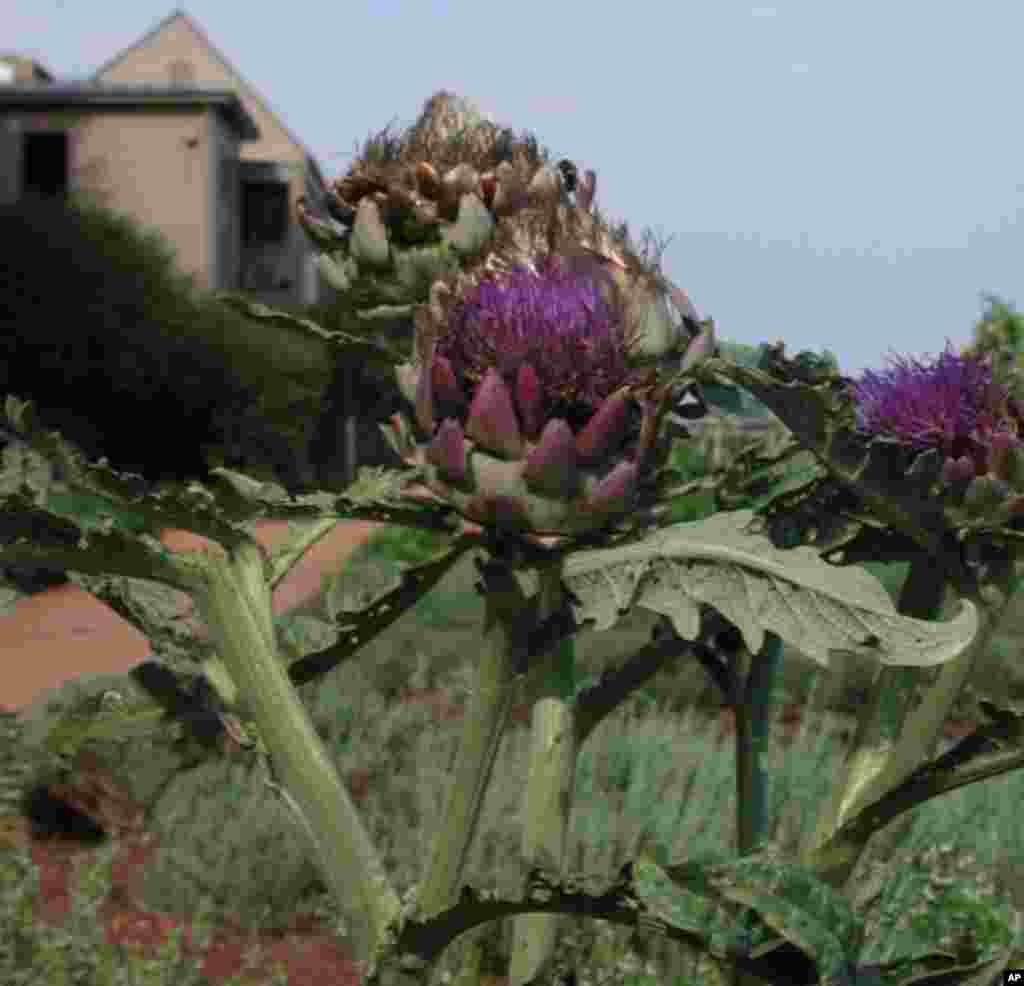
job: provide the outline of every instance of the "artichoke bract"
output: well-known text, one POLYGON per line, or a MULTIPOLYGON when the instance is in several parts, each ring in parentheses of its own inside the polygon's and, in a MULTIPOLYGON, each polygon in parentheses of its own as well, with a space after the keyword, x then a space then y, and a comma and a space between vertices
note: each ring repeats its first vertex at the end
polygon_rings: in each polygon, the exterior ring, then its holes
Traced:
MULTIPOLYGON (((417 309, 415 323, 417 361, 397 368, 399 387, 413 409, 412 421, 397 414, 385 429, 394 450, 418 471, 430 493, 454 507, 466 518, 485 527, 541 535, 577 535, 603 528, 630 511, 646 478, 664 464, 667 448, 658 426, 663 407, 656 373, 632 360, 638 332, 629 324, 630 300, 602 264, 551 253, 528 265, 476 279, 458 292, 442 282, 435 286, 431 302, 417 309)), ((709 329, 690 342, 690 350, 706 350, 709 329)))

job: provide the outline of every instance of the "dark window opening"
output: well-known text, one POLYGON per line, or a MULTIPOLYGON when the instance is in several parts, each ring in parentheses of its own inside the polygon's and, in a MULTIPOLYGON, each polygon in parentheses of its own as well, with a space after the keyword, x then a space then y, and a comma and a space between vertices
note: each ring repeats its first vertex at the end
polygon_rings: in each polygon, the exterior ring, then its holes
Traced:
POLYGON ((47 198, 66 196, 68 188, 68 138, 66 133, 60 132, 28 133, 24 139, 23 180, 23 193, 27 196, 32 195, 47 198))
POLYGON ((288 222, 288 183, 268 181, 264 182, 244 182, 242 188, 242 231, 243 243, 248 246, 284 242, 287 236, 288 222))

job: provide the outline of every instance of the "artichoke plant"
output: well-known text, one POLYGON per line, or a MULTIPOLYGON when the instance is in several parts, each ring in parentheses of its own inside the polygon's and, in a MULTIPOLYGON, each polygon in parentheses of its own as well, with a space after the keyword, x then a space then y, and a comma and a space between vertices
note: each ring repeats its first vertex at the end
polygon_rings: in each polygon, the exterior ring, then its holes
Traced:
MULTIPOLYGON (((235 741, 306 836, 330 891, 349 920, 353 954, 368 960, 367 983, 427 983, 446 944, 505 918, 515 921, 510 986, 542 981, 550 970, 560 913, 605 917, 639 928, 653 921, 749 972, 763 968, 760 957, 797 943, 829 982, 858 974, 859 918, 839 892, 868 839, 888 818, 937 791, 904 790, 881 806, 864 794, 872 786, 883 800, 920 765, 982 637, 973 580, 949 565, 967 599, 949 624, 901 616, 878 581, 802 552, 784 553, 756 531, 752 510, 724 511, 695 525, 675 525, 644 502, 666 498, 667 420, 692 414, 680 402, 703 383, 745 385, 879 514, 879 526, 909 527, 921 542, 910 578, 940 588, 946 573, 928 552, 942 508, 893 487, 933 485, 951 448, 927 448, 908 470, 879 468, 911 459, 885 435, 852 441, 853 400, 825 357, 799 358, 772 374, 714 360, 714 333, 644 253, 594 209, 595 176, 481 120, 463 128, 464 106, 438 97, 413 135, 377 138, 338 187, 330 221, 303 212, 350 311, 380 328, 389 321, 412 338, 410 352, 285 313, 251 306, 270 338, 301 340, 317 371, 372 362, 391 371, 410 409, 392 420, 388 432, 410 469, 365 471, 341 496, 316 494, 294 504, 251 476, 222 467, 209 485, 144 491, 107 463, 87 463, 21 401, 7 400, 6 418, 31 449, 61 466, 61 475, 4 489, 4 564, 68 568, 141 628, 201 661, 235 741), (295 687, 350 657, 418 601, 470 548, 485 552, 478 566, 485 605, 460 743, 421 882, 402 900, 295 687), (577 750, 600 721, 644 681, 688 653, 702 663, 736 713, 736 859, 722 866, 695 859, 669 873, 644 849, 600 895, 567 862, 577 750), (783 641, 808 649, 823 668, 849 654, 900 667, 946 666, 921 703, 910 684, 895 680, 897 694, 875 694, 871 742, 863 742, 815 843, 795 865, 767 849, 767 736, 783 641), (348 516, 446 531, 447 549, 404 571, 398 585, 358 610, 327 610, 337 642, 289 664, 275 632, 271 592, 309 547, 348 516), (532 724, 519 853, 524 893, 507 900, 463 882, 503 733, 521 690, 530 697, 532 724), (576 688, 571 637, 587 623, 603 631, 634 607, 662 615, 649 643, 593 689, 576 688), (143 578, 192 595, 206 640, 181 643, 166 631, 164 613, 137 602, 128 583, 143 578), (156 536, 171 523, 219 543, 222 550, 166 551, 156 536), (296 521, 285 544, 265 553, 245 525, 259 518, 296 521), (611 526, 661 526, 617 545, 611 526)), ((808 477, 764 484, 758 474, 758 498, 805 491, 808 477)), ((963 781, 944 768, 926 777, 951 789, 963 781)), ((279 389, 271 410, 302 419, 279 389)), ((95 715, 74 727, 73 742, 91 738, 95 715)), ((471 947, 460 982, 480 979, 471 947)), ((105 731, 126 719, 118 706, 100 723, 105 731)), ((984 404, 997 431, 1006 415, 984 404)))
MULTIPOLYGON (((712 382, 720 377, 749 390, 775 413, 827 470, 825 477, 811 477, 779 502, 778 520, 809 505, 812 524, 803 526, 818 551, 832 564, 853 565, 863 561, 910 562, 898 604, 900 612, 927 621, 939 620, 948 588, 976 604, 985 620, 972 649, 946 664, 933 681, 904 668, 883 668, 872 684, 840 783, 800 852, 810 860, 866 805, 896 789, 934 752, 942 726, 965 685, 996 708, 1020 713, 1020 701, 1007 697, 1005 680, 983 671, 979 660, 1020 582, 1016 564, 1024 514, 1024 448, 1021 431, 1024 399, 1015 370, 980 347, 957 353, 950 346, 934 360, 894 358, 887 370, 865 372, 857 381, 842 376, 824 361, 805 353, 787 360, 782 344, 766 349, 756 370, 712 360, 697 375, 712 382)), ((865 844, 860 842, 835 864, 829 879, 847 880, 865 844)))
MULTIPOLYGON (((379 336, 413 332, 408 361, 395 367, 395 381, 409 408, 382 426, 392 448, 412 470, 410 478, 427 497, 454 509, 488 538, 509 534, 541 548, 569 546, 612 525, 664 495, 670 434, 685 434, 685 419, 703 415, 708 408, 687 372, 715 351, 713 322, 702 322, 686 294, 663 278, 654 252, 636 250, 625 229, 610 226, 595 208, 596 174, 565 159, 553 164, 534 138, 494 126, 449 94, 437 93, 409 133, 377 135, 330 192, 327 221, 303 208, 299 219, 321 250, 321 271, 350 310, 379 336)), ((575 762, 572 713, 560 684, 572 678, 573 643, 565 641, 553 666, 547 693, 535 706, 531 773, 525 796, 524 861, 559 860, 564 854, 575 762)), ((481 697, 477 742, 465 750, 455 773, 470 780, 452 790, 447 816, 458 821, 435 842, 433 876, 419 897, 427 911, 451 899, 460 868, 439 863, 463 858, 476 823, 478 779, 488 776, 490 749, 502 730, 501 704, 512 683, 509 647, 485 645, 479 672, 481 697)), ((516 922, 510 981, 528 982, 551 955, 558 920, 536 916, 516 922)), ((563 608, 561 556, 534 556, 540 579, 535 618, 547 621, 563 608)))

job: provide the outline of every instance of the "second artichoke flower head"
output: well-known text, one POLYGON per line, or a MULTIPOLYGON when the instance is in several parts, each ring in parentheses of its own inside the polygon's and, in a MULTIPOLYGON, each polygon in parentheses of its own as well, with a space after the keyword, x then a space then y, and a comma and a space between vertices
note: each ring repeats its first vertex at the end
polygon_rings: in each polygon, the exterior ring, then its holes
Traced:
POLYGON ((1007 525, 1020 530, 1024 524, 1024 394, 1019 377, 988 355, 968 347, 957 353, 948 341, 945 350, 932 360, 893 356, 887 370, 866 370, 849 388, 855 403, 856 429, 867 437, 888 439, 917 451, 914 468, 932 483, 929 494, 942 502, 947 524, 962 539, 971 531, 981 535, 1007 525))

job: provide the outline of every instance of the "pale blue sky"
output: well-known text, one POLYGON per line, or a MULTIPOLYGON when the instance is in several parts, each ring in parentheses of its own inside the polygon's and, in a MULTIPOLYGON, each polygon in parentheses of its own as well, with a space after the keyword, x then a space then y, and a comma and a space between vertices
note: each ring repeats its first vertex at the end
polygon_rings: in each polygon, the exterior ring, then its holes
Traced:
MULTIPOLYGON (((968 342, 985 291, 1024 304, 1021 259, 1024 254, 1024 158, 1019 121, 1024 4, 1012 2, 746 2, 582 3, 574 1, 497 3, 297 0, 269 6, 235 0, 193 0, 185 9, 310 149, 329 178, 344 171, 354 143, 393 120, 410 124, 427 96, 442 86, 454 90, 515 129, 529 128, 556 154, 598 169, 600 205, 609 215, 674 238, 663 259, 666 272, 689 291, 702 314, 715 317, 722 338, 753 344, 784 337, 788 350, 831 348, 846 374, 881 365, 889 348, 918 356, 968 342)), ((3 47, 39 58, 58 77, 84 76, 151 28, 176 6, 151 0, 0 0, 3 47)))

